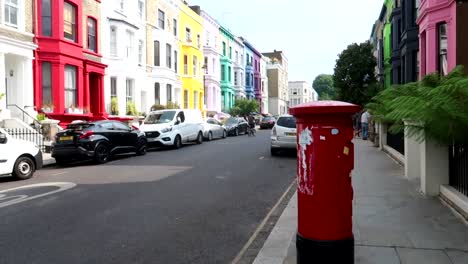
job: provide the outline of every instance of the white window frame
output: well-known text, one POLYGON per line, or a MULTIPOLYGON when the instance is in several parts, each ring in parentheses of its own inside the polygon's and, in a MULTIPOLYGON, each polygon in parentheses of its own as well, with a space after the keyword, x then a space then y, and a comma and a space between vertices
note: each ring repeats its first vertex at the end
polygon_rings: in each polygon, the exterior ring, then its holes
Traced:
POLYGON ((4 0, 4 4, 2 12, 3 21, 6 26, 12 27, 16 29, 22 29, 23 25, 22 20, 23 19, 22 12, 23 12, 22 5, 23 7, 22 2, 24 0, 17 0, 17 4, 16 5, 10 2, 11 0, 4 0), (16 24, 11 23, 11 21, 7 21, 5 14, 7 10, 7 7, 10 11, 9 16, 11 19, 11 10, 9 9, 16 9, 16 24))
POLYGON ((193 93, 193 97, 194 109, 198 109, 199 107, 199 95, 198 91, 194 91, 193 93))
POLYGON ((64 87, 65 107, 67 108, 72 107, 76 108, 77 106, 77 86, 78 69, 76 66, 66 64, 64 70, 64 87), (73 73, 70 71, 71 72, 67 71, 73 69, 74 71, 74 75, 71 75, 67 76, 68 74, 66 73, 73 73), (70 81, 70 83, 67 82, 70 81))
POLYGON ((128 105, 128 102, 135 102, 134 99, 134 79, 127 78, 126 81, 126 105, 128 105))
POLYGON ((109 40, 110 48, 110 56, 115 57, 119 56, 118 55, 118 47, 117 43, 118 37, 117 27, 115 26, 110 26, 110 36, 109 40), (115 37, 112 36, 114 35, 115 37))
POLYGON ((139 65, 142 65, 143 63, 143 59, 144 53, 143 55, 144 44, 143 40, 139 40, 138 51, 138 61, 139 65))
POLYGON ((127 30, 126 33, 126 57, 128 58, 132 58, 133 54, 134 44, 133 46, 134 38, 134 32, 129 30, 127 30))
POLYGON ((159 9, 158 9, 158 19, 157 17, 158 24, 158 28, 162 30, 164 30, 166 27, 166 20, 165 22, 166 16, 164 11, 163 10, 159 9), (161 15, 162 13, 162 17, 161 19, 161 15))
POLYGON ((143 1, 142 0, 138 0, 138 13, 141 20, 145 19, 144 18, 145 12, 145 6, 143 1))

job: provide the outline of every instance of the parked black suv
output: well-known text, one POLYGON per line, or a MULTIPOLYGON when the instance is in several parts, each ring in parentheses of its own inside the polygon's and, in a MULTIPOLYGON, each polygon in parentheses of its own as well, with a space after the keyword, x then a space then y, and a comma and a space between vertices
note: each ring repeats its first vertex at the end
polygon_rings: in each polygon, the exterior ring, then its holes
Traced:
POLYGON ((56 160, 57 164, 65 164, 72 161, 87 158, 95 160, 98 163, 106 163, 112 155, 118 154, 135 152, 139 155, 145 155, 147 148, 147 140, 144 133, 121 122, 117 121, 107 121, 87 122, 81 122, 68 125, 65 131, 57 133, 55 142, 53 147, 52 156, 56 160))

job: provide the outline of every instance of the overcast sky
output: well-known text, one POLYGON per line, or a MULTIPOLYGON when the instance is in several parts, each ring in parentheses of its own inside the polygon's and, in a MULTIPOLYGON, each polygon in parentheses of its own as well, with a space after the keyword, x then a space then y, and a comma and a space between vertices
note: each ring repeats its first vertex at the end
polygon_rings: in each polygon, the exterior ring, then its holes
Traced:
POLYGON ((361 42, 369 40, 373 24, 377 20, 384 0, 242 0, 189 0, 189 5, 198 5, 216 19, 224 26, 229 28, 236 35, 246 37, 259 51, 264 52, 276 50, 283 50, 289 62, 289 81, 296 81, 303 80, 312 82, 317 75, 323 73, 332 74, 338 54, 350 44, 354 42, 361 42))

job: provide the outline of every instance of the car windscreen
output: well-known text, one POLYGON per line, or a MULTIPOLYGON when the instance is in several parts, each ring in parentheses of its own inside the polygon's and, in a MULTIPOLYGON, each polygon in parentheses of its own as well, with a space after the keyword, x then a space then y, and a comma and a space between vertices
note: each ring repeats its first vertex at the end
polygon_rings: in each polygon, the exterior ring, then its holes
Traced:
POLYGON ((266 117, 262 119, 263 122, 267 122, 274 121, 274 118, 272 117, 266 117))
POLYGON ((277 120, 276 124, 279 126, 290 128, 296 128, 296 119, 293 117, 281 117, 277 120))
POLYGON ((145 124, 159 124, 168 123, 172 121, 173 120, 176 113, 176 111, 163 111, 165 112, 161 112, 151 113, 147 116, 145 120, 145 124))
POLYGON ((94 124, 90 123, 77 123, 75 124, 69 124, 67 127, 68 130, 78 131, 82 131, 92 128, 90 127, 94 127, 94 124))
POLYGON ((238 122, 239 121, 235 118, 229 118, 224 122, 227 124, 237 124, 238 122))

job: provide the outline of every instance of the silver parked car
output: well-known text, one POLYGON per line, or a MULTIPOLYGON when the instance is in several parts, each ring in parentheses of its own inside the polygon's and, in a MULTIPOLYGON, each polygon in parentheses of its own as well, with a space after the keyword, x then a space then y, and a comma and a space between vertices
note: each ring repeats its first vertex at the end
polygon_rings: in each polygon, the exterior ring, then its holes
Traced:
POLYGON ((205 139, 209 141, 216 138, 226 138, 227 136, 227 132, 224 126, 217 120, 213 118, 208 118, 203 124, 203 135, 205 139))
POLYGON ((271 155, 273 156, 278 155, 279 151, 286 149, 297 149, 296 139, 296 135, 297 131, 296 126, 296 120, 294 116, 288 115, 281 115, 278 119, 272 130, 271 135, 271 155))

